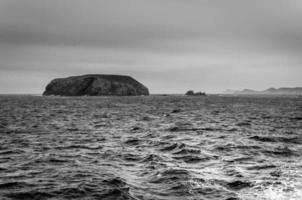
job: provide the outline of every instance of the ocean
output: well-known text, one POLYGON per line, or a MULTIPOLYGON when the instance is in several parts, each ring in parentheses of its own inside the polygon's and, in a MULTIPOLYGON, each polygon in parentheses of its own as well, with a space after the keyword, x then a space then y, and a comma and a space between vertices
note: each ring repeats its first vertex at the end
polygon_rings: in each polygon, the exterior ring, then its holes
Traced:
POLYGON ((216 95, 204 96, 152 96, 130 97, 52 97, 17 95, 1 95, 0 100, 0 200, 92 200, 97 199, 120 200, 124 199, 147 200, 302 200, 302 98, 294 97, 220 96, 216 95))

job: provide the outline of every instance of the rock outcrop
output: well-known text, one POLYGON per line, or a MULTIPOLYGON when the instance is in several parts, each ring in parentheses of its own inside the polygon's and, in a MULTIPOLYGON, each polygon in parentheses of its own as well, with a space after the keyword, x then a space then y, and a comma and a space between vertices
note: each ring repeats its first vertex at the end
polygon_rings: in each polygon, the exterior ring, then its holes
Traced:
POLYGON ((43 95, 48 95, 71 96, 86 96, 84 95, 91 96, 128 96, 149 95, 148 89, 143 85, 131 77, 130 76, 114 75, 106 75, 93 74, 89 75, 75 76, 64 78, 58 78, 53 80, 46 86, 46 90, 44 91, 43 95))

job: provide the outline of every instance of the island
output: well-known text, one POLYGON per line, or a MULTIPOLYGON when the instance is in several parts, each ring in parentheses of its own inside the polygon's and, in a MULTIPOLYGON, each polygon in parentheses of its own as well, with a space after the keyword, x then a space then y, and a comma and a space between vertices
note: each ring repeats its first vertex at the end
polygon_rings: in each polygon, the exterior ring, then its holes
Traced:
POLYGON ((65 78, 57 78, 53 80, 47 85, 43 95, 47 96, 51 95, 62 96, 134 96, 149 95, 149 89, 133 78, 129 76, 121 75, 93 74, 86 74, 88 75, 73 76, 65 78))
POLYGON ((190 90, 186 92, 185 95, 188 96, 206 96, 206 93, 204 92, 195 92, 192 90, 190 90))

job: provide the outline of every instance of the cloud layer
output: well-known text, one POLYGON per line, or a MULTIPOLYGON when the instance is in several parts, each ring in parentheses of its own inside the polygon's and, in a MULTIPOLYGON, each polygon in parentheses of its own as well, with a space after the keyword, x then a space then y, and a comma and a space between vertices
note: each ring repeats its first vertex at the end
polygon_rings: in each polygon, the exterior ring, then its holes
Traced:
POLYGON ((228 88, 240 89, 246 87, 261 89, 272 86, 301 86, 302 82, 296 74, 301 74, 302 54, 302 3, 297 0, 266 0, 262 1, 232 0, 227 1, 209 0, 200 1, 196 0, 183 1, 179 0, 107 0, 48 0, 44 1, 34 0, 1 0, 0 5, 0 93, 28 92, 41 93, 46 83, 53 77, 87 73, 115 73, 132 75, 148 85, 152 93, 162 93, 166 92, 181 93, 188 89, 197 89, 213 92, 218 92, 228 88), (23 89, 16 87, 25 82, 23 89))

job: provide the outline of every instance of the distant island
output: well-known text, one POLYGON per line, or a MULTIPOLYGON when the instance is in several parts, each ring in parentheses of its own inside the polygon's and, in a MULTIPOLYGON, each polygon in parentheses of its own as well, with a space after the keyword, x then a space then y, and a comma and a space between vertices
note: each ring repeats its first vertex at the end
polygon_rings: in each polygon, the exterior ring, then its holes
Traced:
POLYGON ((284 87, 280 88, 277 89, 275 88, 270 88, 263 91, 258 91, 249 89, 245 89, 240 91, 232 90, 227 90, 223 93, 225 94, 229 94, 244 95, 302 95, 302 87, 289 88, 287 87, 284 87))
POLYGON ((128 96, 149 95, 149 91, 148 88, 130 76, 118 75, 91 74, 87 75, 75 76, 64 78, 58 78, 53 80, 47 85, 43 95, 74 96, 128 96))
POLYGON ((192 90, 190 90, 186 92, 185 95, 188 96, 206 96, 206 93, 204 92, 195 92, 192 90))

